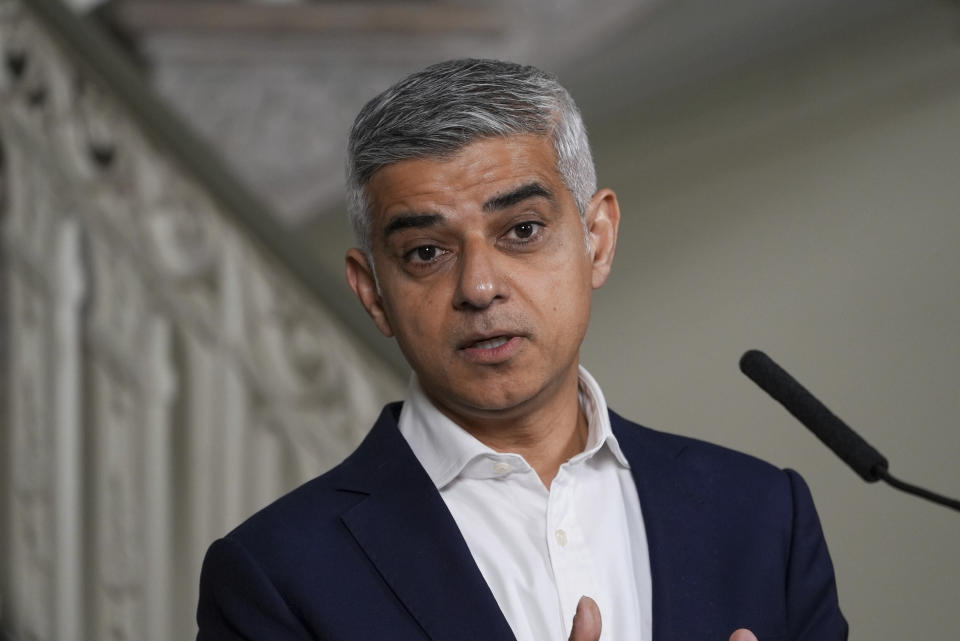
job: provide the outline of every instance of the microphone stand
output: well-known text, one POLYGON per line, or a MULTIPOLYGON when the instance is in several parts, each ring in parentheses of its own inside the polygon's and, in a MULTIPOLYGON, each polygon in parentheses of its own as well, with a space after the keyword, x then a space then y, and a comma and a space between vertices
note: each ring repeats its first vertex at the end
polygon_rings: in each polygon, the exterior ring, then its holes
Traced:
POLYGON ((914 495, 955 510, 960 511, 960 501, 952 499, 917 486, 902 481, 891 475, 885 467, 882 468, 878 466, 874 471, 878 478, 895 488, 907 493, 914 495))

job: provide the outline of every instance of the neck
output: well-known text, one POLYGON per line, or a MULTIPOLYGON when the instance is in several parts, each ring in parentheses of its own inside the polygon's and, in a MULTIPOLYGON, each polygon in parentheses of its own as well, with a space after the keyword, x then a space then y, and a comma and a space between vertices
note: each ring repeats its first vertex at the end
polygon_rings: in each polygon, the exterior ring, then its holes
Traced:
POLYGON ((588 436, 588 422, 580 407, 578 388, 578 371, 574 368, 572 376, 565 377, 549 401, 497 415, 467 416, 452 413, 437 404, 439 409, 477 439, 495 451, 520 454, 532 466, 547 489, 549 489, 562 464, 585 449, 588 436))
POLYGON ((588 425, 586 417, 577 405, 572 412, 567 412, 553 420, 545 427, 541 424, 519 425, 515 429, 505 433, 498 432, 473 435, 479 440, 498 452, 508 452, 520 454, 535 470, 545 487, 549 489, 562 464, 585 449, 588 435, 588 425))

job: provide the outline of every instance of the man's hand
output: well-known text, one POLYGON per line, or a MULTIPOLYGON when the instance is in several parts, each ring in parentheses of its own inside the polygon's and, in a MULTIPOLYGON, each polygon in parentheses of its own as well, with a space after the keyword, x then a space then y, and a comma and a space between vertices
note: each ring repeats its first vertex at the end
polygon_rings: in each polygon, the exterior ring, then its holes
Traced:
POLYGON ((573 620, 572 629, 569 641, 599 641, 601 630, 601 616, 598 605, 591 597, 583 596, 578 603, 577 609, 573 620))
MULTIPOLYGON (((587 596, 582 596, 579 602, 573 621, 572 630, 568 641, 599 641, 601 630, 601 615, 598 606, 594 600, 587 596)), ((741 628, 733 632, 728 641, 758 641, 757 637, 749 630, 741 628)))

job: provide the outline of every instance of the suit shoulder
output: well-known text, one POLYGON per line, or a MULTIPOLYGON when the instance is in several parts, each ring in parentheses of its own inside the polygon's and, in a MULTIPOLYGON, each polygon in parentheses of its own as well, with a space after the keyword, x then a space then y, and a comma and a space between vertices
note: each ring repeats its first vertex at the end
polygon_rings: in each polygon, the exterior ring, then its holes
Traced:
POLYGON ((767 480, 771 482, 784 483, 784 470, 755 456, 713 443, 692 437, 660 431, 637 424, 622 417, 610 410, 611 422, 618 439, 638 442, 641 448, 652 448, 661 454, 672 457, 686 466, 694 467, 700 471, 711 475, 720 474, 733 480, 760 482, 767 480))
POLYGON ((657 431, 633 423, 611 413, 611 421, 615 434, 631 465, 636 465, 640 484, 647 483, 647 496, 652 496, 664 485, 674 488, 675 494, 701 512, 710 511, 718 524, 727 522, 749 524, 762 532, 780 532, 784 541, 788 540, 795 507, 796 494, 807 495, 806 485, 795 472, 781 469, 754 456, 695 438, 657 431))
POLYGON ((345 533, 340 517, 366 497, 364 480, 381 461, 399 458, 397 454, 404 442, 395 427, 401 404, 395 403, 385 406, 376 422, 361 444, 342 462, 325 473, 306 482, 259 510, 226 535, 252 552, 259 550, 287 550, 298 545, 312 545, 316 540, 341 541, 345 533))
POLYGON ((339 529, 339 517, 363 497, 359 494, 339 489, 338 480, 342 463, 329 471, 302 484, 255 512, 226 535, 230 539, 240 543, 252 552, 263 549, 276 549, 296 544, 297 539, 320 536, 332 529, 339 529))

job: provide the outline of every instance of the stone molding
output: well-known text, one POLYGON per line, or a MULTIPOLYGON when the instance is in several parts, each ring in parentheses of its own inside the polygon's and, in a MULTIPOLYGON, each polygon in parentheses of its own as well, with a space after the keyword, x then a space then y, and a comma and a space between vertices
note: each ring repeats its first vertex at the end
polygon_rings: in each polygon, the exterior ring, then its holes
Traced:
POLYGON ((22 2, 0 2, 0 138, 4 158, 2 230, 8 320, 7 443, 3 466, 8 549, 4 551, 1 624, 13 639, 165 639, 192 636, 199 566, 206 545, 274 496, 335 464, 360 440, 384 402, 403 391, 393 371, 377 359, 258 242, 126 112, 122 104, 72 59, 22 2))

